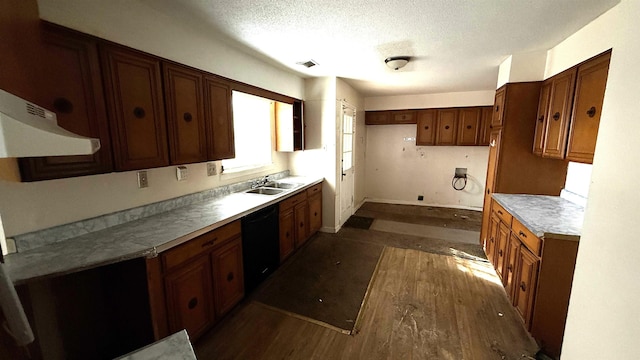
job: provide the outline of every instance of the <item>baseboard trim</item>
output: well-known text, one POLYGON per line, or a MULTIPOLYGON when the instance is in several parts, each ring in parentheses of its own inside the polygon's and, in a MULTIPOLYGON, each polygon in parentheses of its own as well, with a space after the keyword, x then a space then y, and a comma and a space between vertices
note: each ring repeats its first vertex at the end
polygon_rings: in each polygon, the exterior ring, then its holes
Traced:
POLYGON ((363 202, 360 206, 362 206, 365 202, 382 203, 388 204, 407 205, 412 205, 429 207, 450 208, 469 210, 474 211, 478 211, 482 212, 482 207, 474 207, 459 205, 435 204, 425 203, 421 201, 413 201, 393 200, 385 199, 369 198, 365 198, 363 202))

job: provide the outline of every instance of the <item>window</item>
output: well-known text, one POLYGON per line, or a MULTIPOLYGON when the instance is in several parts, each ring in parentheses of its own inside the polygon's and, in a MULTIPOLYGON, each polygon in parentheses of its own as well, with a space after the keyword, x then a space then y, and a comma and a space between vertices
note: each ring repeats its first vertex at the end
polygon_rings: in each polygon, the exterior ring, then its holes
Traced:
POLYGON ((233 90, 232 98, 235 150, 235 158, 221 161, 225 172, 237 172, 272 165, 272 131, 274 104, 271 100, 233 90))

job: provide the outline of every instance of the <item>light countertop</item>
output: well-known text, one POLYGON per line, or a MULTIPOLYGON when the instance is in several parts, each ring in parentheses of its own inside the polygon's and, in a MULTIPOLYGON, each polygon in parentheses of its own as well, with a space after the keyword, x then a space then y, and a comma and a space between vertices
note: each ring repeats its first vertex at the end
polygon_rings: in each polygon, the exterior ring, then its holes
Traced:
POLYGON ((540 238, 549 237, 571 240, 579 240, 582 229, 584 214, 584 207, 557 196, 532 195, 518 194, 492 194, 493 198, 533 233, 540 238))
POLYGON ((196 357, 186 331, 185 329, 138 350, 116 359, 117 360, 156 360, 163 359, 186 360, 196 360, 196 357))
POLYGON ((161 252, 190 240, 200 235, 239 219, 244 216, 265 207, 279 202, 297 193, 323 181, 323 179, 302 177, 289 177, 279 181, 301 183, 303 186, 274 195, 262 195, 239 192, 186 206, 176 209, 69 239, 64 241, 5 256, 5 268, 15 285, 29 281, 61 275, 141 257, 154 257, 161 252))

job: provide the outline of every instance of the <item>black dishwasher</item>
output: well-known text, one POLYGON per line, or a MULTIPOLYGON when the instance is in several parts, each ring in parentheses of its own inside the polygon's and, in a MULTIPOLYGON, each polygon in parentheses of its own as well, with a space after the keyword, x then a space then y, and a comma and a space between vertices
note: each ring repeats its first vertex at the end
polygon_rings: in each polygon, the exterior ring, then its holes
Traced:
POLYGON ((276 204, 255 212, 242 218, 241 222, 242 228, 243 262, 245 286, 245 293, 250 293, 278 267, 279 263, 279 238, 278 205, 276 204))

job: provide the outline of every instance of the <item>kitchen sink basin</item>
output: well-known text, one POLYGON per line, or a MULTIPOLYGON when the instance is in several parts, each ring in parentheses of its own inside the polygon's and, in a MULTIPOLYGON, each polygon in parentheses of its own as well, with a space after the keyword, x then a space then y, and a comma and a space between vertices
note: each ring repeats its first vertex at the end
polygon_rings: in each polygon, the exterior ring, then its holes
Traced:
POLYGON ((296 183, 295 183, 275 182, 272 182, 265 184, 264 187, 272 188, 285 189, 293 189, 301 186, 304 184, 296 183))
POLYGON ((260 188, 258 188, 247 191, 247 193, 255 194, 268 195, 275 195, 285 191, 282 189, 259 187, 260 188))

